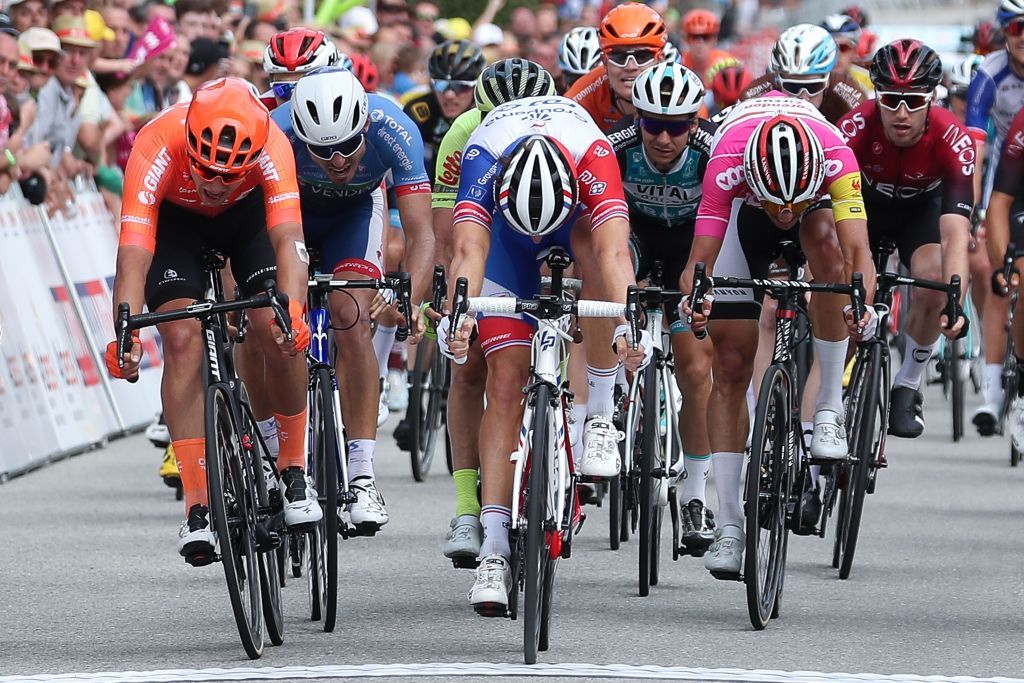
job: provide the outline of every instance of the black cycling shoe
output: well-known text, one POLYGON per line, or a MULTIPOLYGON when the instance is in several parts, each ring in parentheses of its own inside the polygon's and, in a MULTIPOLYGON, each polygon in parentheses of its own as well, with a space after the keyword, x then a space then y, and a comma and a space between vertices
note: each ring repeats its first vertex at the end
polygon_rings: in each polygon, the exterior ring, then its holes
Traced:
POLYGON ((409 422, 407 418, 403 418, 396 427, 393 433, 397 447, 401 450, 411 452, 412 448, 411 437, 412 439, 412 430, 409 422))
POLYGON ((686 503, 680 505, 680 550, 684 553, 698 557, 703 556, 714 539, 715 525, 713 512, 703 504, 700 500, 695 498, 686 503))
POLYGON ((917 438, 923 433, 925 425, 923 415, 923 397, 920 391, 907 387, 893 387, 891 394, 888 433, 894 436, 905 438, 917 438))
POLYGON ((822 503, 821 499, 820 488, 814 487, 815 488, 805 490, 802 496, 801 509, 800 529, 799 532, 803 534, 810 534, 815 532, 822 513, 822 503))

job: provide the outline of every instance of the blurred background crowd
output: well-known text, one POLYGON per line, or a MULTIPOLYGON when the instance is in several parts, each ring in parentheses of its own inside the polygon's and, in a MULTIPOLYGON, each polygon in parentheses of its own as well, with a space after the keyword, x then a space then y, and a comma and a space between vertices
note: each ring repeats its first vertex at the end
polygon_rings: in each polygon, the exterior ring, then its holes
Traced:
MULTIPOLYGON (((72 199, 70 180, 78 176, 94 177, 115 216, 118 212, 123 168, 137 130, 171 104, 188 100, 198 84, 225 75, 246 77, 264 93, 271 86, 264 71, 265 52, 276 33, 298 26, 321 28, 348 57, 367 88, 407 102, 410 97, 433 96, 428 65, 431 52, 444 41, 470 41, 482 50, 487 63, 511 56, 524 56, 549 70, 564 89, 575 77, 559 54, 566 34, 574 27, 595 25, 616 2, 608 0, 511 1, 423 0, 257 0, 6 0, 0 18, 0 109, 0 194, 17 181, 31 203, 46 203, 51 212, 61 210, 72 199)), ((849 60, 868 60, 879 36, 868 25, 869 6, 794 0, 655 0, 649 4, 663 15, 680 58, 703 63, 711 79, 715 65, 742 60, 748 74, 761 75, 777 31, 798 20, 819 23, 825 15, 845 11, 863 30, 845 40, 849 60)), ((993 13, 991 3, 896 0, 882 5, 902 5, 909 16, 928 4, 955 10, 948 36, 954 32, 961 45, 933 45, 936 49, 983 53, 998 46, 998 25, 977 20, 993 13)), ((463 110, 472 105, 471 92, 460 102, 442 103, 446 119, 451 108, 463 110)), ((894 28, 908 35, 925 29, 908 23, 894 28)))

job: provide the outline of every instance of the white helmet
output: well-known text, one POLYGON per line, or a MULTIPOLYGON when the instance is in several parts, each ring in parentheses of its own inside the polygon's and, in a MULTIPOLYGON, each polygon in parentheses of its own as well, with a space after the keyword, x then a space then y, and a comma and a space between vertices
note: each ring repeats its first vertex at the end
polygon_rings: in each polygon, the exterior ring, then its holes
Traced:
POLYGON ((997 19, 1000 24, 1004 26, 1012 20, 1017 17, 1024 15, 1024 0, 1002 0, 997 13, 997 19))
POLYGON ((643 71, 634 81, 632 91, 632 102, 637 110, 654 114, 669 115, 694 115, 700 110, 705 94, 705 89, 699 77, 693 72, 685 67, 674 62, 661 62, 643 71))
POLYGON ((953 65, 949 73, 951 87, 955 88, 959 87, 964 89, 968 87, 976 71, 984 60, 984 56, 976 54, 972 54, 966 56, 961 60, 953 65))
POLYGON ((777 74, 790 76, 827 74, 835 67, 838 57, 838 50, 836 42, 827 30, 821 27, 808 24, 801 24, 790 28, 783 32, 773 48, 770 59, 770 68, 777 74))
POLYGON ((508 161, 494 185, 496 209, 512 229, 531 237, 544 236, 562 227, 572 214, 578 202, 579 188, 572 161, 557 143, 539 133, 521 138, 507 152, 508 161))
POLYGON ((368 119, 368 97, 363 87, 354 74, 339 67, 326 67, 304 76, 298 80, 291 101, 291 115, 294 131, 298 138, 308 144, 318 146, 331 146, 345 141, 362 132, 368 119))
POLYGON ((778 204, 795 204, 815 198, 825 178, 825 156, 821 143, 811 130, 799 118, 781 115, 761 121, 747 142, 744 153, 744 171, 747 182, 753 192, 760 200, 778 204))
POLYGON ((559 47, 558 54, 558 63, 562 71, 575 75, 584 75, 600 64, 601 51, 597 31, 591 27, 577 27, 570 30, 564 37, 559 47))

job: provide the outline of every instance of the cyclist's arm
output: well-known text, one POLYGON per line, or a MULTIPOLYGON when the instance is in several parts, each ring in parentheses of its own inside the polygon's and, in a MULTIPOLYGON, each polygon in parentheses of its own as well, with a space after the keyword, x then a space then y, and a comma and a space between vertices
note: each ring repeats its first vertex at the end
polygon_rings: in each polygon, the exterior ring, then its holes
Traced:
POLYGON ((981 165, 977 160, 972 139, 968 131, 961 128, 956 134, 947 129, 939 149, 945 171, 942 184, 942 200, 939 226, 942 249, 943 277, 946 282, 956 273, 964 284, 961 290, 961 299, 967 295, 970 275, 968 261, 968 246, 970 241, 971 219, 974 207, 975 189, 971 179, 976 178, 975 168, 981 165))
POLYGON ((500 168, 493 154, 478 145, 469 145, 463 158, 463 165, 458 194, 452 219, 453 255, 449 280, 449 301, 451 301, 456 279, 460 277, 468 278, 468 296, 478 295, 481 290, 490 243, 490 233, 494 209, 493 182, 500 168))
POLYGON ((989 116, 996 97, 996 85, 991 76, 983 71, 979 71, 975 75, 970 84, 967 95, 967 108, 965 116, 965 124, 968 128, 975 142, 977 163, 973 175, 973 189, 975 201, 980 205, 982 201, 982 184, 984 173, 984 161, 987 150, 987 129, 989 116))
POLYGON ((286 135, 273 125, 264 154, 268 157, 260 163, 261 183, 263 191, 267 226, 271 243, 276 255, 277 271, 277 288, 290 298, 304 303, 306 295, 308 278, 308 256, 303 239, 297 175, 292 149, 286 135))
POLYGON ((987 246, 990 262, 993 268, 997 268, 1002 262, 1010 237, 1009 215, 1024 176, 1024 114, 1019 114, 1014 118, 1000 157, 986 217, 987 231, 987 246))
POLYGON ((867 229, 867 219, 861 192, 861 176, 859 170, 838 178, 829 185, 829 191, 833 207, 832 211, 837 235, 844 258, 846 278, 850 278, 855 271, 863 274, 867 300, 872 299, 876 284, 874 260, 871 252, 867 229))
POLYGON ((461 173, 462 152, 475 125, 470 125, 474 120, 478 123, 481 115, 473 110, 459 116, 442 140, 437 152, 435 174, 435 182, 431 199, 433 228, 435 240, 435 261, 447 267, 451 263, 453 245, 452 234, 452 216, 461 173))
POLYGON ((1011 208, 1014 202, 1014 196, 998 190, 993 190, 986 215, 987 237, 987 250, 990 263, 993 268, 998 267, 1002 262, 1009 243, 1010 233, 1009 217, 1011 208))
POLYGON ((479 296, 482 287, 490 242, 490 230, 478 222, 458 219, 453 226, 453 253, 449 281, 449 302, 453 299, 455 282, 460 277, 466 278, 468 283, 468 296, 479 296))
POLYGON ((453 208, 435 206, 432 210, 433 227, 435 239, 435 261, 447 268, 451 265, 454 247, 453 232, 453 208))

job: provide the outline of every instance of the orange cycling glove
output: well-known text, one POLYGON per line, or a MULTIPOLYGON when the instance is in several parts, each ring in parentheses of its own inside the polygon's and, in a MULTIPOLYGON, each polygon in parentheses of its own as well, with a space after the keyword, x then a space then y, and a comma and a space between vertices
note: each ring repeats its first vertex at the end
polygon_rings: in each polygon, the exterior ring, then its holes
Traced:
MULTIPOLYGON (((124 368, 119 367, 119 353, 117 340, 108 343, 105 355, 105 361, 108 373, 112 378, 119 379, 126 379, 129 377, 124 374, 124 368)), ((132 332, 132 345, 140 343, 140 338, 137 332, 132 332)))
MULTIPOLYGON (((288 309, 293 341, 295 349, 300 352, 305 351, 309 345, 310 341, 310 331, 303 317, 303 306, 299 301, 293 300, 288 300, 288 309)), ((277 326, 276 320, 272 320, 270 324, 273 328, 277 326)))

